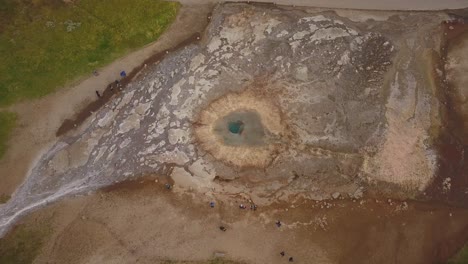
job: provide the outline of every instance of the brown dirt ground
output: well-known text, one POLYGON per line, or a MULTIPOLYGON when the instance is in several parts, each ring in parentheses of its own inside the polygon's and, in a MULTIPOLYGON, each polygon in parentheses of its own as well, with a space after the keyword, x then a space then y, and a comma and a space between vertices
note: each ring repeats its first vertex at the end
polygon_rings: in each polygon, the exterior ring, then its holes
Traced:
MULTIPOLYGON (((347 200, 328 201, 331 206, 328 210, 325 202, 298 202, 294 204, 278 204, 255 211, 238 209, 242 199, 234 197, 227 200, 218 200, 215 208, 209 208, 206 198, 193 193, 187 193, 181 196, 165 189, 162 179, 157 183, 149 176, 145 180, 123 183, 87 196, 70 198, 39 210, 26 217, 21 223, 30 226, 43 221, 50 221, 53 232, 46 240, 36 263, 158 263, 162 260, 204 260, 212 258, 214 252, 224 252, 228 258, 249 263, 283 263, 287 261, 278 254, 283 251, 295 258, 295 263, 442 263, 461 247, 468 234, 468 210, 408 201, 408 209, 399 212, 397 208, 403 204, 398 201, 364 200, 363 204, 347 200), (317 220, 325 216, 327 224, 322 228, 317 220), (274 223, 278 219, 285 223, 278 229, 274 223), (219 230, 221 224, 229 229, 224 233, 219 230)), ((14 238, 13 231, 6 239, 14 238)))
POLYGON ((88 77, 54 93, 37 100, 28 101, 14 105, 7 110, 15 112, 18 116, 17 125, 8 144, 9 148, 6 154, 0 161, 0 195, 11 195, 22 182, 34 163, 35 159, 56 140, 56 132, 65 120, 73 117, 97 98, 95 93, 96 89, 102 94, 107 85, 117 79, 121 70, 131 71, 153 55, 172 48, 196 33, 203 31, 207 24, 207 15, 211 12, 213 5, 183 5, 176 20, 158 40, 140 50, 133 52, 122 58, 99 70, 99 76, 88 77))

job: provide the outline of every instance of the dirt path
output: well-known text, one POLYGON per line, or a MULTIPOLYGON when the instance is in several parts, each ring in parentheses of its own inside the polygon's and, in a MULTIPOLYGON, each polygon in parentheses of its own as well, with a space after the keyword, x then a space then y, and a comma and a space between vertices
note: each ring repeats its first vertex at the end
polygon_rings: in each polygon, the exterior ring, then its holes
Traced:
POLYGON ((65 119, 69 119, 91 102, 96 100, 96 89, 102 93, 108 84, 118 78, 120 71, 124 70, 128 72, 141 64, 152 55, 171 48, 195 33, 203 30, 207 24, 206 16, 212 11, 212 5, 183 5, 176 20, 157 41, 148 45, 140 50, 133 52, 122 58, 99 70, 99 76, 86 78, 77 84, 61 90, 42 98, 13 105, 9 110, 18 114, 17 126, 9 143, 9 150, 0 162, 0 194, 11 195, 22 182, 41 151, 50 147, 56 140, 55 134, 65 119))

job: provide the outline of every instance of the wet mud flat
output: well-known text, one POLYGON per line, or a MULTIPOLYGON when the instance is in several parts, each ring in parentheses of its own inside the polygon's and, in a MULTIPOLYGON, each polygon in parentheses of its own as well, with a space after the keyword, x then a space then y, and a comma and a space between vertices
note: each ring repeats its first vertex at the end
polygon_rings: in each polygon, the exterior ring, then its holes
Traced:
POLYGON ((274 263, 285 263, 279 254, 281 250, 294 257, 296 263, 308 263, 312 259, 316 263, 443 263, 454 254, 463 240, 462 234, 467 232, 464 221, 468 216, 467 209, 449 208, 442 204, 378 199, 365 199, 354 201, 340 199, 323 201, 297 200, 293 203, 280 202, 265 206, 259 206, 256 211, 239 209, 239 203, 250 204, 244 196, 208 198, 195 192, 189 191, 182 195, 166 189, 163 182, 154 175, 120 183, 87 196, 70 197, 32 213, 23 219, 1 241, 5 244, 14 242, 22 227, 27 226, 31 229, 40 231, 38 223, 49 223, 47 227, 51 231, 45 236, 38 259, 39 263, 54 261, 60 263, 87 263, 95 256, 110 260, 116 255, 125 262, 158 263, 162 259, 171 259, 173 255, 175 260, 210 259, 214 252, 225 252, 225 258, 250 263, 265 263, 258 259, 274 263), (180 247, 157 246, 162 239, 167 246, 177 242, 180 247), (227 226, 227 232, 219 232, 218 225, 227 226), (280 229, 274 225, 277 219, 283 223, 280 229), (210 208, 209 201, 215 201, 215 208, 210 208), (244 249, 241 245, 252 248, 255 252, 244 249), (188 253, 187 246, 196 253, 188 253), (248 243, 242 243, 242 239, 248 239, 248 243), (155 227, 156 223, 166 228, 155 227))

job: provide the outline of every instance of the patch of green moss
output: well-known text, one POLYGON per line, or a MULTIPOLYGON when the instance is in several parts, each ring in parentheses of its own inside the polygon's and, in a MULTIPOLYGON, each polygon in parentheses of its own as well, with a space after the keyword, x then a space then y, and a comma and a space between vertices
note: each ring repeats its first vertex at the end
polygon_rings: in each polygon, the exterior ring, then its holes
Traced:
POLYGON ((39 254, 45 240, 50 233, 50 227, 44 223, 38 223, 40 224, 29 225, 23 224, 16 227, 9 233, 4 238, 0 239, 0 264, 27 264, 32 263, 37 256, 39 254))
POLYGON ((10 195, 2 194, 0 194, 0 204, 3 204, 7 202, 11 197, 10 195))
POLYGON ((456 255, 449 260, 447 264, 468 264, 468 244, 466 244, 456 255))

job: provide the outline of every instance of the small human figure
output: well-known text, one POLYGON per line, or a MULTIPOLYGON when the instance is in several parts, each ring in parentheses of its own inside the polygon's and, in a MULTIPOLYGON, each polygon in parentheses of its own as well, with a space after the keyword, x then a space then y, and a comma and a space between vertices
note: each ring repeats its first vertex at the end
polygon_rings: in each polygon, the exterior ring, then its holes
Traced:
POLYGON ((285 252, 283 251, 281 251, 280 254, 283 258, 285 256, 285 252))
POLYGON ((99 74, 97 70, 93 70, 93 75, 95 76, 99 76, 99 74))
POLYGON ((223 226, 221 226, 219 227, 221 231, 225 232, 227 229, 223 226))
POLYGON ((251 204, 250 207, 250 209, 256 211, 257 207, 255 204, 251 204))
POLYGON ((215 202, 211 201, 210 203, 210 207, 213 208, 215 207, 215 202))
POLYGON ((239 207, 241 209, 246 209, 246 206, 242 204, 240 204, 239 207))
POLYGON ((118 90, 121 91, 122 91, 122 86, 119 80, 115 80, 114 84, 116 88, 120 89, 118 90))
POLYGON ((126 72, 125 71, 122 71, 121 70, 120 75, 122 78, 126 77, 126 72))
POLYGON ((289 257, 289 262, 293 262, 294 261, 293 257, 289 257))
POLYGON ((170 190, 172 187, 169 183, 166 183, 165 186, 166 189, 170 190))
POLYGON ((98 96, 99 99, 101 96, 99 92, 100 91, 95 90, 97 91, 95 91, 97 96, 98 96))
POLYGON ((281 227, 282 223, 278 220, 277 219, 276 223, 275 223, 278 228, 281 227))

